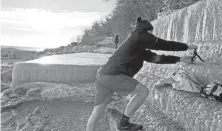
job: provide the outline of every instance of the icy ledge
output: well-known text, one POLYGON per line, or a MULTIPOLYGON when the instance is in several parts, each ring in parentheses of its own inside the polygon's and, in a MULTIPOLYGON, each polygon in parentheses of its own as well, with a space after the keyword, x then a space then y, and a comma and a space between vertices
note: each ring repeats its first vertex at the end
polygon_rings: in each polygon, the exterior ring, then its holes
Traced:
POLYGON ((15 65, 13 69, 13 74, 12 87, 13 87, 22 83, 33 82, 43 82, 64 83, 69 84, 77 82, 85 82, 94 81, 95 79, 96 73, 99 67, 107 61, 110 55, 109 54, 91 53, 77 53, 73 54, 55 55, 43 57, 35 60, 25 62, 17 63, 15 65))

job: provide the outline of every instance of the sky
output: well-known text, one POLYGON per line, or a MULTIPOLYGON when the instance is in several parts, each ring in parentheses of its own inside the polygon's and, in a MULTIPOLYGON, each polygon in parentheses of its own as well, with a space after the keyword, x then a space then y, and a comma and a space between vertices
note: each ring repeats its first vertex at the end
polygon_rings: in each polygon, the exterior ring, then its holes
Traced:
POLYGON ((55 48, 61 46, 65 46, 69 44, 73 41, 76 41, 78 36, 80 36, 83 32, 83 30, 91 26, 93 22, 103 19, 106 15, 110 14, 114 6, 115 0, 109 0, 108 2, 104 0, 1 0, 1 11, 0 15, 1 25, 1 45, 12 46, 39 47, 37 48, 55 48))

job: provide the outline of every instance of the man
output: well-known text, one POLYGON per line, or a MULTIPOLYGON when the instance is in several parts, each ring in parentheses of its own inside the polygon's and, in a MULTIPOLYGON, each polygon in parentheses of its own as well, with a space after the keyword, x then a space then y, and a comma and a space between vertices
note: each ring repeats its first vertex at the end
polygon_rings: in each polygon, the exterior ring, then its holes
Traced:
POLYGON ((117 35, 116 33, 115 38, 116 50, 118 47, 119 40, 118 37, 118 33, 117 35))
POLYGON ((189 45, 182 43, 171 41, 167 41, 156 37, 149 32, 153 30, 151 23, 146 20, 142 20, 141 17, 137 17, 137 22, 135 28, 127 38, 109 59, 107 63, 100 67, 97 73, 96 84, 97 85, 96 89, 97 91, 94 104, 94 108, 92 113, 89 119, 87 124, 86 131, 94 131, 97 123, 100 118, 104 112, 106 106, 109 102, 114 92, 118 93, 125 96, 135 90, 136 94, 128 104, 118 124, 118 130, 125 130, 142 129, 143 127, 142 125, 130 123, 129 119, 133 114, 142 104, 147 97, 149 93, 149 91, 147 87, 136 80, 132 77, 143 67, 143 61, 160 64, 171 64, 179 62, 184 62, 189 63, 191 60, 191 56, 180 57, 174 56, 157 55, 157 54, 152 52, 148 49, 158 50, 173 51, 184 51, 188 49, 197 49, 197 46, 193 45, 189 45))

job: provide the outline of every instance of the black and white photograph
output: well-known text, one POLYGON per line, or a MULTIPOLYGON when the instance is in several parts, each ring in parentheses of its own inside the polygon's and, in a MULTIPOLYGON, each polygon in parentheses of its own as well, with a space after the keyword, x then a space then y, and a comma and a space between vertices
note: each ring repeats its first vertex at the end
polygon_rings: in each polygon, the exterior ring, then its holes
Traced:
POLYGON ((0 17, 1 75, 1 131, 222 131, 222 0, 0 0, 0 17))

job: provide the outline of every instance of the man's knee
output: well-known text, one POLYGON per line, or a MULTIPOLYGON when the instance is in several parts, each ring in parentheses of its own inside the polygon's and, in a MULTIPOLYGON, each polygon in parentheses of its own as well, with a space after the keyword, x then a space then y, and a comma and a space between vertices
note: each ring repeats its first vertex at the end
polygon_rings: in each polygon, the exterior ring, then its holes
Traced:
POLYGON ((113 93, 114 92, 110 93, 109 93, 105 99, 103 103, 106 105, 110 103, 112 99, 113 93))
POLYGON ((137 94, 143 96, 143 97, 147 97, 149 93, 149 89, 144 85, 139 83, 136 88, 136 90, 137 94))

